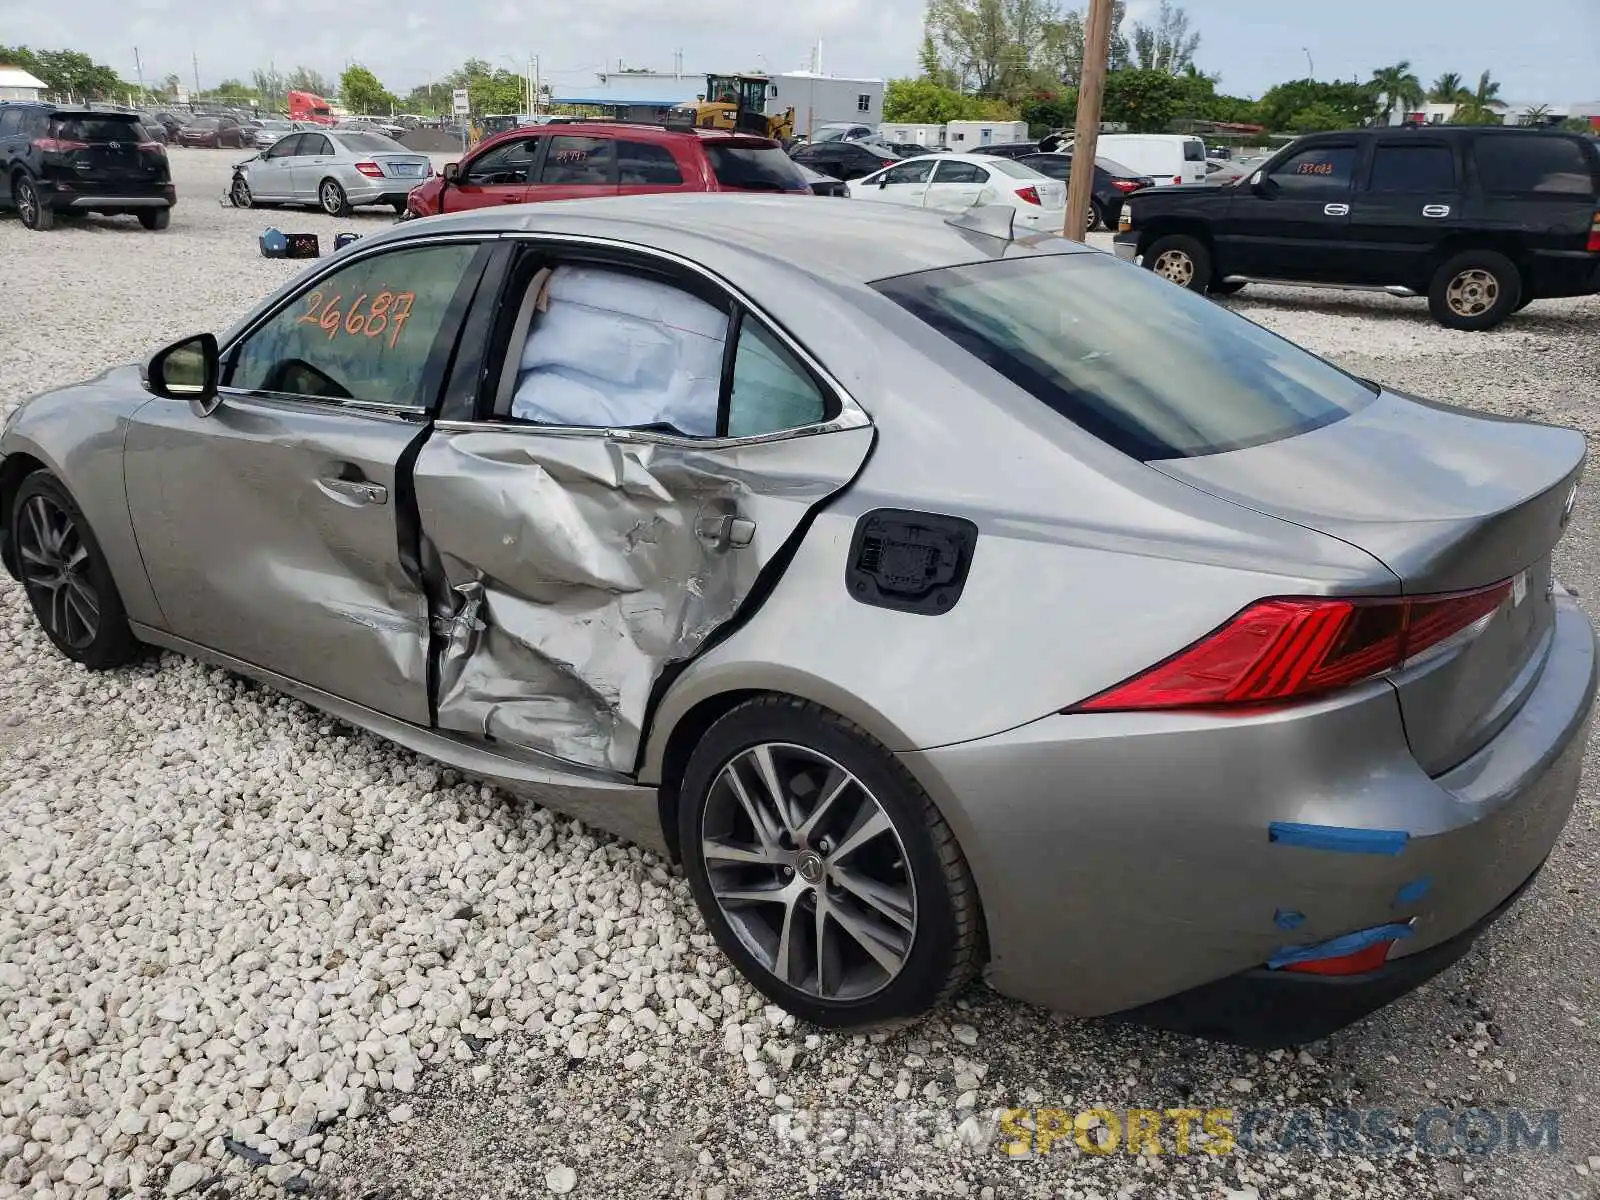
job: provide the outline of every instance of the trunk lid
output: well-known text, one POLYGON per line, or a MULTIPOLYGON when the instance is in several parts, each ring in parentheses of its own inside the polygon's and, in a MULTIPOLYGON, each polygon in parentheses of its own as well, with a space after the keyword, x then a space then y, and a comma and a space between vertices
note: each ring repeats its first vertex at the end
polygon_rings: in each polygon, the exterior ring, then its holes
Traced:
POLYGON ((422 182, 428 175, 431 161, 427 156, 419 154, 380 153, 371 155, 370 161, 376 162, 386 177, 400 179, 413 183, 422 182))
POLYGON ((1511 597, 1483 621, 1394 677, 1408 738, 1418 762, 1432 774, 1442 773, 1476 752, 1513 716, 1537 679, 1555 622, 1550 553, 1567 525, 1586 451, 1584 436, 1575 430, 1493 418, 1386 392, 1357 412, 1310 432, 1260 446, 1191 458, 1151 461, 1149 466, 1219 497, 1336 537, 1370 553, 1396 575, 1406 595, 1461 591, 1514 579, 1511 597))
POLYGON ((166 181, 168 168, 164 150, 152 141, 135 118, 109 113, 87 113, 79 115, 60 115, 51 121, 49 139, 58 149, 47 153, 71 179, 82 184, 145 183, 166 181))

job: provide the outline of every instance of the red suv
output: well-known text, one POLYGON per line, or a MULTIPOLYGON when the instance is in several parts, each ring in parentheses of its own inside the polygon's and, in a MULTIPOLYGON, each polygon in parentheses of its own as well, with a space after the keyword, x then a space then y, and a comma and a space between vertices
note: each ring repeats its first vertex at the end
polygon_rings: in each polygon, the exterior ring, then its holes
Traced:
POLYGON ((764 138, 710 130, 677 130, 656 126, 597 123, 518 127, 484 140, 462 162, 446 165, 445 172, 410 191, 406 215, 419 217, 502 204, 660 192, 788 192, 811 195, 812 188, 777 142, 764 138))

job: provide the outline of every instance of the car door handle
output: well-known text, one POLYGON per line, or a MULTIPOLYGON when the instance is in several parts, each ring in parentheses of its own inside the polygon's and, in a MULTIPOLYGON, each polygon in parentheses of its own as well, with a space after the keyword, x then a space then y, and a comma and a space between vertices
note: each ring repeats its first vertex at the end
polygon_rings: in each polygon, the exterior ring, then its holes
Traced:
POLYGON ((1344 203, 1330 203, 1325 205, 1323 212, 1327 215, 1334 216, 1344 216, 1349 214, 1350 208, 1348 204, 1344 203))
POLYGON ((327 476, 323 476, 320 481, 324 488, 331 492, 354 500, 362 504, 382 505, 387 503, 388 493, 384 486, 364 480, 327 476))
POLYGON ((757 526, 751 520, 728 514, 723 516, 703 517, 697 522, 696 533, 703 540, 718 548, 743 547, 751 545, 757 526))
POLYGON ((1450 215, 1451 209, 1449 205, 1433 204, 1423 206, 1422 211, 1423 216, 1429 218, 1442 218, 1450 215))

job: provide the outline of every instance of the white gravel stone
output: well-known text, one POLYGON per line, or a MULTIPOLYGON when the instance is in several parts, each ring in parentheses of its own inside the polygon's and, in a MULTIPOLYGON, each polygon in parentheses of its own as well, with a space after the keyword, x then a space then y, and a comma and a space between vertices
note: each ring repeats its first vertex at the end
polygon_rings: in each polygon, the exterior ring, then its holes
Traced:
POLYGON ((173 1168, 164 1192, 170 1196, 181 1195, 191 1190, 209 1176, 207 1168, 200 1164, 189 1162, 181 1162, 173 1168))
POLYGON ((575 1170, 569 1166, 559 1165, 552 1168, 546 1173, 545 1180, 548 1191, 558 1195, 564 1195, 569 1193, 576 1187, 577 1177, 575 1170))

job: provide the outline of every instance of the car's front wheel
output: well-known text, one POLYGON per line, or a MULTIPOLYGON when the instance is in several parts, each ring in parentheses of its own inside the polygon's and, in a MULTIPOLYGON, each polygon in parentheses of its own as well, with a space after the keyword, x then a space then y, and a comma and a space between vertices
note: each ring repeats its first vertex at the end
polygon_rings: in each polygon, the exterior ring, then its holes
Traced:
POLYGON ((76 503, 58 480, 42 470, 27 477, 19 488, 12 505, 10 531, 20 578, 37 620, 53 644, 67 657, 93 670, 110 669, 132 660, 138 649, 105 556, 76 503))
POLYGON ((351 211, 346 194, 340 185, 334 179, 326 179, 321 183, 318 194, 320 206, 327 215, 335 217, 344 217, 349 215, 351 211))
POLYGON ((247 181, 243 175, 239 175, 234 178, 230 193, 232 203, 235 208, 248 209, 253 206, 253 197, 247 181))
POLYGON ((815 705, 788 697, 764 697, 741 704, 714 724, 691 755, 680 795, 679 832, 685 869, 697 902, 720 946, 761 992, 798 1017, 826 1028, 869 1028, 895 1024, 926 1013, 970 978, 978 963, 982 926, 976 889, 955 837, 920 785, 895 758, 857 726, 815 705))
POLYGON ((1143 252, 1141 264, 1162 278, 1193 291, 1205 293, 1211 284, 1212 266, 1210 253, 1204 243, 1188 235, 1169 235, 1158 239, 1143 252))
POLYGON ((1513 261, 1504 255, 1492 250, 1470 250, 1455 256, 1441 265, 1435 273, 1429 289, 1430 312, 1438 323, 1449 328, 1471 331, 1484 331, 1499 325, 1518 308, 1523 288, 1520 272, 1513 261))
POLYGON ((21 177, 14 183, 14 196, 20 219, 25 228, 36 231, 47 231, 54 227, 54 213, 43 201, 36 184, 26 177, 21 177))

